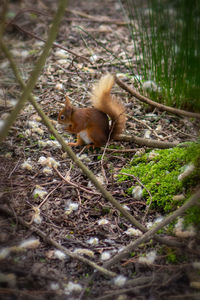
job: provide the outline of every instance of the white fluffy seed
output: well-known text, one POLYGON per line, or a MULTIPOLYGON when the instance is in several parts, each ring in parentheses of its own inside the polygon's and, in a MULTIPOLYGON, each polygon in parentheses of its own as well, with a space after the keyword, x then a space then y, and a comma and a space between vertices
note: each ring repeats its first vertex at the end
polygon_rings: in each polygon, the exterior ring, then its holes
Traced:
POLYGON ((110 222, 106 219, 101 219, 99 220, 98 221, 98 225, 105 225, 109 223, 110 222))
POLYGON ((183 238, 187 238, 192 237, 196 235, 196 231, 194 227, 191 225, 189 225, 185 230, 184 225, 184 220, 183 218, 179 218, 178 221, 175 226, 174 231, 175 235, 178 237, 183 238))
POLYGON ((125 276, 121 275, 120 275, 114 278, 114 284, 119 287, 125 286, 123 285, 126 283, 127 279, 125 276))
POLYGON ((3 129, 5 125, 5 121, 4 120, 0 120, 0 130, 4 130, 3 129))
POLYGON ((144 137, 145 139, 149 139, 151 134, 151 131, 149 130, 145 130, 144 137))
POLYGON ((82 255, 85 255, 90 257, 94 257, 94 252, 92 250, 86 249, 78 248, 74 250, 74 254, 75 253, 82 255))
POLYGON ((101 253, 101 255, 100 259, 103 261, 110 259, 111 255, 110 252, 106 251, 105 251, 101 253))
POLYGON ((66 258, 66 254, 60 250, 55 250, 54 253, 55 258, 57 258, 61 260, 64 260, 66 258))
POLYGON ((60 167, 60 163, 55 160, 54 158, 50 157, 47 158, 43 156, 41 156, 38 161, 38 163, 42 165, 43 166, 48 166, 50 168, 55 167, 56 169, 59 165, 60 167))
POLYGON ((69 201, 65 209, 65 214, 68 215, 72 213, 74 211, 78 210, 79 204, 78 203, 69 201))
POLYGON ((30 120, 26 122, 28 123, 27 124, 29 128, 38 128, 40 125, 40 123, 36 121, 32 121, 30 120))
POLYGON ((139 257, 138 261, 141 263, 149 264, 153 264, 157 256, 156 251, 153 250, 146 254, 146 256, 142 257, 143 256, 139 257))
POLYGON ((32 239, 25 240, 22 242, 21 243, 19 246, 19 248, 29 249, 33 249, 37 248, 40 244, 40 243, 39 239, 30 238, 32 239))
POLYGON ((143 192, 143 188, 142 190, 141 186, 136 186, 132 191, 132 195, 135 199, 140 200, 141 200, 143 192))
POLYGON ((80 284, 74 283, 70 281, 69 283, 68 281, 68 283, 65 289, 64 288, 64 293, 68 295, 72 293, 73 292, 81 292, 82 290, 82 286, 80 284))
POLYGON ((4 248, 0 250, 0 260, 2 260, 6 258, 10 253, 10 249, 8 248, 4 248))
POLYGON ((143 88, 144 90, 153 91, 155 92, 159 90, 158 86, 157 85, 154 81, 148 80, 149 81, 145 81, 143 84, 143 88))
POLYGON ((62 50, 64 49, 60 49, 56 51, 55 54, 56 57, 62 59, 68 58, 69 56, 67 52, 68 51, 62 50))
POLYGON ((33 168, 33 167, 30 160, 29 159, 25 161, 23 161, 25 162, 21 164, 21 168, 24 169, 31 171, 33 168))
POLYGON ((125 204, 122 205, 125 210, 130 211, 130 208, 125 204))
POLYGON ((88 242, 86 243, 93 245, 97 245, 99 243, 99 239, 96 237, 92 237, 86 241, 88 242))
POLYGON ((59 284, 57 283, 52 282, 50 285, 50 289, 53 290, 58 290, 59 288, 59 284))
POLYGON ((55 89, 59 90, 63 90, 63 88, 64 88, 62 83, 58 83, 55 85, 55 89))
POLYGON ((35 214, 33 218, 33 222, 36 224, 41 224, 42 222, 42 216, 41 218, 40 214, 35 214))
POLYGON ((36 187, 34 191, 33 192, 33 196, 36 197, 37 196, 42 199, 47 195, 47 191, 45 189, 38 185, 36 185, 36 187))
POLYGON ((142 232, 140 230, 132 228, 128 228, 125 232, 127 235, 132 236, 141 236, 142 234, 142 232))
POLYGON ((51 168, 47 166, 48 167, 44 167, 42 171, 46 176, 54 174, 53 173, 52 168, 51 168))

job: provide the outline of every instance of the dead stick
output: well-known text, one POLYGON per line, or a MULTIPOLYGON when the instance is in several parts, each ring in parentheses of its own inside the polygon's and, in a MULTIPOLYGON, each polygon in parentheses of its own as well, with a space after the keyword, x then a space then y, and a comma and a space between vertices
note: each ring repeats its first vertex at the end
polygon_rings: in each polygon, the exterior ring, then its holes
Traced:
POLYGON ((144 96, 143 96, 137 92, 137 91, 126 84, 122 81, 115 75, 115 80, 118 85, 125 90, 142 102, 145 103, 146 103, 159 109, 162 111, 166 111, 172 113, 172 114, 183 115, 183 116, 195 118, 200 119, 200 114, 186 111, 179 109, 173 108, 159 103, 155 102, 144 96))
POLYGON ((115 140, 123 141, 132 142, 138 145, 142 146, 146 146, 150 148, 154 148, 165 149, 175 147, 179 145, 178 143, 165 142, 156 140, 140 138, 133 135, 132 136, 128 135, 121 135, 117 137, 116 136, 115 140))
POLYGON ((106 16, 92 16, 81 11, 76 10, 66 9, 69 12, 75 14, 73 15, 78 15, 85 18, 89 19, 90 21, 102 23, 109 23, 114 24, 114 23, 118 25, 127 25, 127 22, 111 19, 106 16))

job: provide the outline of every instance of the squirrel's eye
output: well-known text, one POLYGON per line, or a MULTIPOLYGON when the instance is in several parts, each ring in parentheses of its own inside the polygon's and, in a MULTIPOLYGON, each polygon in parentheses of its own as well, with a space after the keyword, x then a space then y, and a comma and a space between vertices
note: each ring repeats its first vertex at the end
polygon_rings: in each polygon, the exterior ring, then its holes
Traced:
POLYGON ((60 120, 64 120, 65 118, 64 114, 63 116, 62 114, 60 117, 60 120))

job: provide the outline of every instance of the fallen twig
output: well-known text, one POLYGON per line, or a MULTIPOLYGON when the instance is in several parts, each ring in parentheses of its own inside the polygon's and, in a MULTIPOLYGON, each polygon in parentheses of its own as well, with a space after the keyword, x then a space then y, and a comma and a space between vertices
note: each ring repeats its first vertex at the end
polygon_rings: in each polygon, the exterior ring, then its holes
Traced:
MULTIPOLYGON (((147 122, 138 119, 134 117, 129 115, 128 118, 131 119, 136 122, 142 125, 143 126, 147 127, 151 132, 153 132, 154 135, 158 138, 162 140, 165 139, 163 137, 161 138, 156 132, 156 131, 147 124, 145 123, 147 122)), ((130 124, 132 124, 131 121, 130 124)))
POLYGON ((163 111, 166 111, 173 114, 182 115, 187 117, 191 117, 195 118, 200 119, 200 114, 186 111, 179 109, 178 109, 161 104, 157 102, 155 102, 144 96, 143 96, 137 92, 137 91, 126 84, 122 81, 115 75, 115 80, 118 85, 125 90, 142 102, 145 103, 146 103, 163 111))
POLYGON ((121 135, 117 137, 116 136, 115 140, 123 141, 132 142, 141 146, 145 146, 150 148, 154 148, 165 149, 175 147, 179 145, 180 144, 176 143, 166 142, 149 139, 147 139, 139 137, 127 135, 121 135))
POLYGON ((54 171, 56 171, 56 172, 62 180, 63 180, 70 185, 78 189, 82 190, 87 193, 97 195, 101 195, 100 193, 92 191, 81 186, 70 181, 66 178, 63 176, 62 175, 57 169, 58 168, 53 167, 54 171))
POLYGON ((73 10, 71 9, 67 9, 67 11, 74 14, 74 15, 78 15, 85 18, 89 19, 91 21, 101 23, 107 23, 121 25, 127 25, 127 22, 111 19, 106 16, 92 16, 83 12, 84 11, 73 10))

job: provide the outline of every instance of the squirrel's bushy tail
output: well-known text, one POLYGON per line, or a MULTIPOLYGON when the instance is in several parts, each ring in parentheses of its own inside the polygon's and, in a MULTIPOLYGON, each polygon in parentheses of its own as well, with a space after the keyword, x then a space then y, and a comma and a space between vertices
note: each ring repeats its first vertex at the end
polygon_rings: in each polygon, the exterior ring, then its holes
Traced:
POLYGON ((122 103, 114 96, 110 94, 112 86, 113 86, 114 82, 114 78, 111 74, 107 74, 102 77, 101 78, 94 86, 92 92, 92 101, 95 108, 105 113, 110 117, 112 121, 110 138, 114 138, 116 137, 124 131, 125 125, 126 120, 125 109, 122 103))

